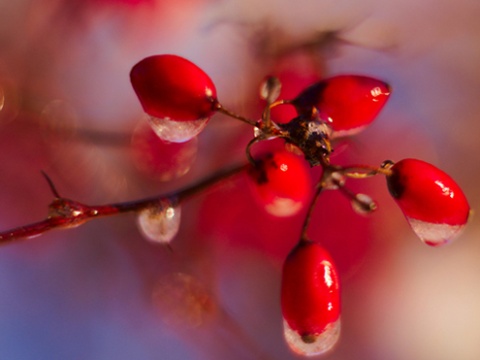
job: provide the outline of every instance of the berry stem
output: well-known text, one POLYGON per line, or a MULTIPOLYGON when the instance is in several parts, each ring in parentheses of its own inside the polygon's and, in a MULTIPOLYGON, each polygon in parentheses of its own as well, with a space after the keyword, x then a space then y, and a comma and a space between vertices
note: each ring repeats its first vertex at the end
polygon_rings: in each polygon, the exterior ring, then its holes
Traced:
POLYGON ((355 203, 362 212, 366 214, 374 211, 377 209, 377 205, 373 200, 371 201, 362 201, 358 194, 345 187, 344 184, 335 181, 338 185, 338 190, 353 203, 355 203))
POLYGON ((252 166, 256 166, 257 164, 257 162, 253 157, 250 150, 251 148, 251 146, 260 141, 260 139, 256 137, 249 141, 249 142, 246 147, 246 156, 249 162, 252 166))
POLYGON ((224 180, 245 170, 252 165, 248 164, 243 164, 219 172, 193 185, 166 195, 161 195, 133 201, 94 206, 85 205, 76 201, 60 197, 52 182, 49 177, 44 174, 55 197, 48 207, 48 214, 47 218, 41 221, 0 232, 0 245, 26 238, 32 238, 54 229, 65 229, 79 226, 92 219, 102 217, 117 215, 129 212, 137 212, 156 205, 160 202, 165 201, 176 204, 186 200, 219 183, 224 180))
POLYGON ((317 184, 315 192, 313 197, 309 205, 308 210, 303 223, 299 243, 303 242, 308 241, 307 231, 312 217, 313 211, 314 210, 319 197, 322 192, 325 188, 325 171, 324 171, 318 183, 317 184))
POLYGON ((271 111, 271 109, 277 106, 285 104, 287 104, 290 102, 287 100, 279 100, 272 103, 268 103, 263 112, 262 115, 263 126, 267 129, 268 129, 272 128, 271 111))
POLYGON ((367 165, 352 165, 341 169, 342 174, 350 178, 358 179, 362 179, 374 176, 380 174, 387 175, 387 176, 391 174, 391 170, 382 166, 378 167, 367 165))
POLYGON ((250 125, 254 127, 258 127, 258 125, 256 121, 246 118, 231 111, 222 106, 221 104, 217 102, 216 104, 216 108, 215 109, 219 112, 230 117, 241 121, 250 125))
POLYGON ((391 173, 390 169, 383 166, 377 167, 366 165, 354 165, 346 167, 331 165, 328 158, 321 158, 320 164, 323 169, 320 179, 317 184, 315 193, 309 206, 301 231, 300 242, 308 241, 307 232, 313 212, 319 197, 323 190, 329 188, 329 184, 333 185, 344 195, 352 201, 356 202, 366 212, 374 211, 376 207, 375 203, 368 204, 364 203, 358 199, 356 194, 344 186, 344 182, 335 177, 334 174, 340 173, 345 176, 350 178, 361 179, 371 177, 381 173, 387 175, 391 173))

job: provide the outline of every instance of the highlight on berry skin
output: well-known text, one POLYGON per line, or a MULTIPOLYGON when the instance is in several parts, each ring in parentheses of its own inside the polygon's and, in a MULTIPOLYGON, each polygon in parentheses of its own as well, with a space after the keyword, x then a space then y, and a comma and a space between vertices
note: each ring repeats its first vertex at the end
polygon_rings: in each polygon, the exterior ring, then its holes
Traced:
POLYGON ((320 81, 309 87, 299 94, 292 102, 296 108, 299 115, 310 115, 314 110, 318 111, 319 117, 328 124, 334 131, 334 137, 354 135, 359 132, 372 123, 387 101, 391 93, 391 88, 387 83, 370 77, 357 75, 341 75, 320 81))
POLYGON ((250 185, 255 197, 260 205, 271 215, 279 217, 287 217, 295 215, 304 208, 310 198, 312 186, 309 170, 301 157, 287 151, 279 151, 257 162, 257 164, 251 168, 248 174, 250 185))
POLYGON ((147 57, 134 65, 130 73, 130 79, 134 90, 145 112, 149 117, 149 122, 159 137, 167 141, 176 142, 184 142, 192 138, 200 133, 216 110, 217 98, 215 85, 208 75, 196 65, 188 60, 179 56, 166 54, 147 57))
POLYGON ((314 242, 301 240, 288 256, 283 266, 281 289, 281 305, 284 323, 284 336, 287 343, 294 353, 309 356, 324 354, 332 350, 337 343, 340 335, 341 322, 340 317, 341 305, 339 280, 336 268, 330 255, 322 246, 314 242))
POLYGON ((470 206, 463 192, 456 182, 445 172, 424 161, 415 159, 405 159, 395 163, 388 161, 384 163, 384 167, 392 172, 387 176, 387 184, 389 191, 404 214, 413 230, 424 243, 433 246, 438 246, 446 244, 452 241, 462 232, 468 221, 470 213, 470 206))

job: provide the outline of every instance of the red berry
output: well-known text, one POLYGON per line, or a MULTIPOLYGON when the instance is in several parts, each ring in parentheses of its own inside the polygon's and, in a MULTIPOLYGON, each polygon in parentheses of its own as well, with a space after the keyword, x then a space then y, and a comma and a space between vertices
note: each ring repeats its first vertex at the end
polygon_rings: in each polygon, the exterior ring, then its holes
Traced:
POLYGON ((301 241, 288 256, 283 266, 281 296, 281 304, 285 328, 285 334, 287 341, 294 351, 307 355, 315 355, 330 350, 338 340, 340 328, 340 310, 341 306, 339 281, 336 269, 328 252, 317 243, 306 241, 301 241))
POLYGON ((389 85, 379 80, 365 76, 349 75, 341 75, 321 81, 313 85, 306 89, 292 101, 299 114, 303 114, 310 115, 315 107, 318 111, 321 119, 327 122, 337 134, 337 136, 350 135, 359 131, 371 123, 383 107, 389 97, 391 91, 389 85))
POLYGON ((391 174, 387 176, 387 184, 390 193, 394 198, 417 235, 427 244, 435 246, 445 244, 457 236, 467 223, 469 217, 470 209, 468 202, 462 190, 449 175, 432 165, 424 161, 413 159, 405 159, 396 163, 390 168, 391 174))
POLYGON ((167 118, 174 121, 188 121, 209 118, 215 111, 215 107, 217 103, 215 86, 207 74, 195 64, 181 57, 174 55, 155 55, 142 60, 133 67, 130 73, 131 82, 145 112, 151 116, 162 119, 167 118))
POLYGON ((286 151, 281 151, 265 157, 249 172, 253 190, 261 204, 265 207, 266 211, 273 215, 282 217, 296 215, 309 200, 311 192, 311 178, 307 167, 303 158, 286 151))

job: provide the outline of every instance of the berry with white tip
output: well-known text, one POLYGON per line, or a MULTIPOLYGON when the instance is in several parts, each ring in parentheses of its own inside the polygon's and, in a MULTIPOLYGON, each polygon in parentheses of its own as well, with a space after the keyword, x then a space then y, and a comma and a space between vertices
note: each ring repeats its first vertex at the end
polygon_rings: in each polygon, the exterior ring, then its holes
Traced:
POLYGON ((341 309, 340 286, 336 268, 330 255, 324 248, 317 243, 309 241, 301 241, 288 256, 283 266, 281 296, 281 304, 284 321, 284 330, 286 341, 294 352, 304 355, 318 355, 330 351, 338 341, 340 333, 340 313, 341 309))
POLYGON ((387 183, 389 191, 399 206, 415 232, 426 244, 433 246, 446 244, 458 236, 468 222, 470 211, 470 206, 462 190, 452 178, 443 171, 424 161, 415 159, 405 159, 393 164, 386 161, 387 167, 391 172, 387 177, 387 183))
POLYGON ((150 122, 153 128, 162 139, 173 142, 182 142, 187 141, 201 132, 210 118, 215 113, 218 104, 215 85, 207 74, 200 68, 189 60, 175 55, 155 55, 146 58, 137 63, 130 72, 131 83, 145 112, 150 116, 150 122))

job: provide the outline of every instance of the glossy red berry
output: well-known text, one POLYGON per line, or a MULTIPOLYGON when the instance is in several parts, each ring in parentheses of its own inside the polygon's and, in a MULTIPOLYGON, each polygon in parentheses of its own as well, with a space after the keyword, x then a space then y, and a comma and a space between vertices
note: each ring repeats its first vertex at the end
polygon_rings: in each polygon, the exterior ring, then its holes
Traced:
POLYGON ((387 176, 387 184, 390 193, 394 198, 409 222, 412 228, 421 239, 429 245, 436 246, 447 243, 457 236, 468 222, 470 207, 462 190, 449 175, 432 165, 424 161, 413 159, 404 159, 390 166, 391 174, 387 176))
POLYGON ((155 55, 143 59, 132 68, 130 75, 132 85, 146 113, 157 118, 168 118, 174 121, 187 121, 210 117, 215 112, 216 96, 216 90, 212 81, 206 73, 195 64, 184 58, 174 55, 155 55))
POLYGON ((292 101, 299 114, 303 114, 310 115, 315 108, 318 111, 321 119, 328 123, 336 133, 336 136, 340 136, 351 135, 360 131, 372 122, 383 107, 388 99, 391 92, 389 85, 382 81, 370 77, 354 75, 340 75, 319 82, 307 88, 292 101))
POLYGON ((307 203, 311 193, 311 180, 308 168, 304 159, 292 153, 285 151, 281 151, 270 155, 258 162, 256 166, 251 169, 249 176, 252 187, 256 197, 262 206, 264 206, 267 212, 273 215, 281 217, 291 216, 297 214, 304 206, 307 203))
POLYGON ((281 290, 281 305, 284 321, 285 337, 289 345, 295 352, 305 355, 317 355, 332 349, 338 340, 340 331, 340 315, 341 305, 339 280, 335 266, 328 252, 317 243, 309 241, 301 241, 288 256, 283 266, 281 290))

